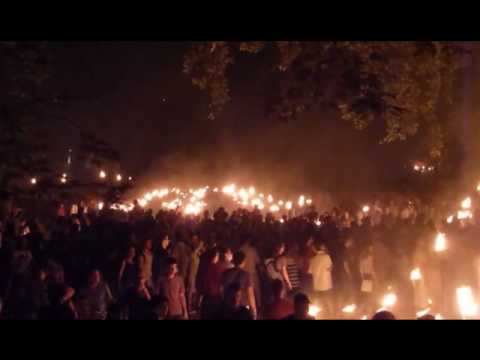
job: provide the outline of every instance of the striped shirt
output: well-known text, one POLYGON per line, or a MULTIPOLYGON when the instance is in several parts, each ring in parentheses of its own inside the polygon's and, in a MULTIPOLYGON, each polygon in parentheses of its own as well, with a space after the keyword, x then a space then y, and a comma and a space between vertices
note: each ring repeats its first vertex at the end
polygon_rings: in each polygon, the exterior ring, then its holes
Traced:
POLYGON ((293 289, 297 289, 300 288, 301 283, 300 274, 298 266, 296 262, 293 258, 288 257, 287 260, 287 272, 293 289))

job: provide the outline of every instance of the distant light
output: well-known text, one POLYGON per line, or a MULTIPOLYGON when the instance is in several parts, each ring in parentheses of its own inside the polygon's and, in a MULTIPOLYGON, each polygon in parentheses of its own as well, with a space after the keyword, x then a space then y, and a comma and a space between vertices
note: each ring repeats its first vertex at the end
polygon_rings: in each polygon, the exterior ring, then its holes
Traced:
POLYGON ((116 179, 118 182, 122 181, 122 176, 119 174, 116 175, 116 179))
POLYGON ((30 181, 32 185, 33 185, 37 184, 37 180, 34 176, 30 181))
POLYGON ((99 176, 101 179, 105 179, 106 177, 107 176, 105 171, 101 170, 99 174, 99 176))
POLYGON ((363 206, 362 210, 364 213, 368 213, 370 210, 370 206, 366 205, 364 206, 363 206))
POLYGON ((101 211, 104 207, 104 203, 103 202, 99 202, 98 205, 98 209, 101 211))
POLYGON ((132 181, 133 179, 130 175, 128 178, 129 181, 132 181))
POLYGON ((65 184, 67 181, 67 179, 63 177, 60 179, 60 180, 62 184, 65 184))

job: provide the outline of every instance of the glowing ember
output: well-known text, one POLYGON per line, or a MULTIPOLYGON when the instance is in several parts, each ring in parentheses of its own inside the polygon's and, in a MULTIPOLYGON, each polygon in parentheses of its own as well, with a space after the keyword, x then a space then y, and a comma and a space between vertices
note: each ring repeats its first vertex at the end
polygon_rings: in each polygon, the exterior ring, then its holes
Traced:
POLYGON ((443 233, 438 233, 435 239, 434 251, 437 252, 442 252, 446 250, 447 248, 446 239, 446 235, 443 233))
POLYGON ((101 170, 99 173, 99 178, 104 179, 105 179, 107 175, 105 171, 101 170))
POLYGON ((420 269, 418 267, 414 269, 413 269, 410 274, 410 278, 412 281, 416 281, 421 280, 422 276, 420 269))
POLYGON ((318 306, 311 304, 309 306, 308 314, 313 317, 316 318, 321 311, 321 310, 318 306))
POLYGON ((456 292, 457 296, 457 302, 459 309, 460 313, 464 318, 476 316, 478 312, 478 306, 475 302, 473 297, 473 293, 471 288, 467 286, 462 286, 464 287, 457 288, 456 292))
POLYGON ((343 313, 348 313, 350 314, 355 312, 356 310, 356 306, 355 304, 352 304, 345 306, 342 310, 343 313))

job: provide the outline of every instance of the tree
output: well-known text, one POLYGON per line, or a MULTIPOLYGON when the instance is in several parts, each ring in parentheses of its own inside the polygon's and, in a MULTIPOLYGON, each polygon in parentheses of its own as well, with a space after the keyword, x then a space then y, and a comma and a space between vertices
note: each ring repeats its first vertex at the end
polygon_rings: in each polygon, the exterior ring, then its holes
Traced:
POLYGON ((439 115, 443 105, 451 101, 455 75, 461 64, 460 60, 465 51, 460 44, 441 42, 313 42, 279 41, 275 42, 206 42, 193 44, 185 56, 183 71, 191 77, 193 85, 207 92, 209 96, 210 118, 215 119, 230 100, 228 70, 239 53, 275 52, 275 74, 276 92, 268 102, 268 114, 275 118, 292 120, 304 112, 316 108, 335 109, 343 119, 352 123, 354 127, 361 130, 374 124, 384 127, 382 142, 387 143, 406 139, 420 133, 425 136, 424 143, 430 157, 437 160, 442 159, 445 143, 445 118, 439 115))

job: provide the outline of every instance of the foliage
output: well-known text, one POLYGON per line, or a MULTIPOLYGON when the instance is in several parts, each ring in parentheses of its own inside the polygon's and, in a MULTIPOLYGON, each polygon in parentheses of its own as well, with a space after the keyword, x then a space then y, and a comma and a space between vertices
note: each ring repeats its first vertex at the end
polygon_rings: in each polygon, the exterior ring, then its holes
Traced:
POLYGON ((446 120, 440 116, 440 107, 451 100, 452 88, 456 72, 459 68, 464 51, 460 44, 440 42, 315 42, 280 41, 276 42, 210 42, 194 43, 185 56, 184 72, 191 77, 193 85, 207 92, 210 100, 210 118, 216 118, 230 100, 228 70, 238 53, 257 53, 270 49, 276 52, 275 68, 278 79, 278 89, 269 102, 269 114, 280 119, 294 119, 301 114, 316 107, 336 109, 343 119, 352 123, 354 127, 361 130, 373 124, 383 127, 384 133, 381 141, 385 143, 406 139, 419 133, 425 134, 425 144, 432 158, 440 159, 443 153, 446 120))

